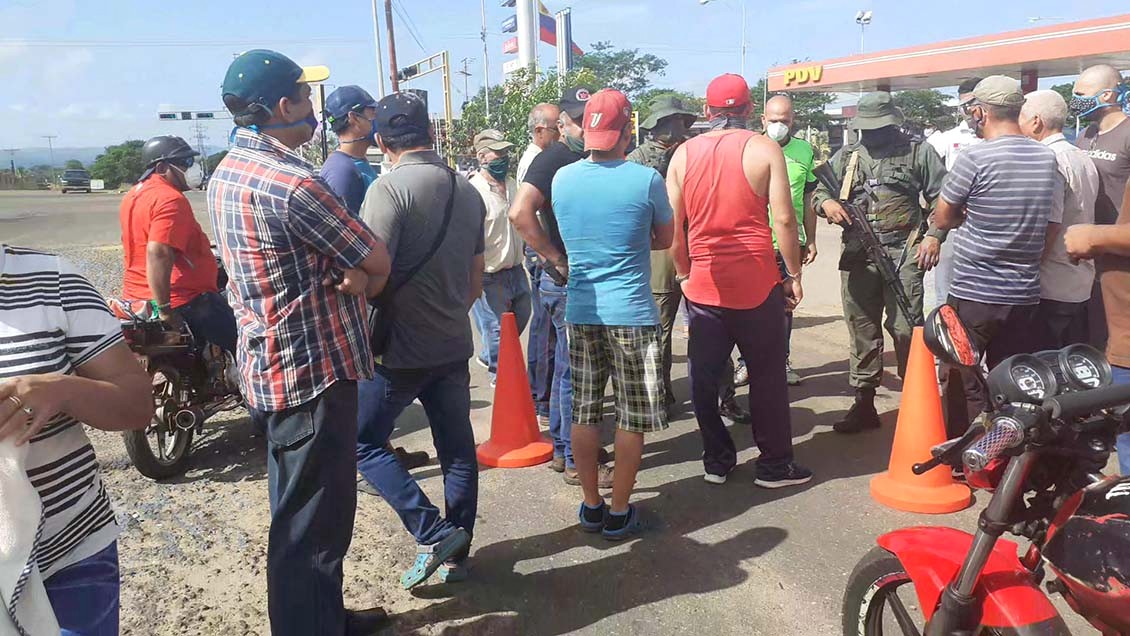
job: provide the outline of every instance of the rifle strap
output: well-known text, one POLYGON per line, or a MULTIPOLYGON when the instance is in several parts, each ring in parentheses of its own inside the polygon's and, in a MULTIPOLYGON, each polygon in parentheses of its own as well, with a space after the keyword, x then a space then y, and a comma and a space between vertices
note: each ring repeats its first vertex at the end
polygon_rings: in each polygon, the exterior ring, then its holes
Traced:
POLYGON ((854 181, 855 173, 857 169, 859 156, 858 151, 853 151, 849 158, 844 178, 841 185, 841 190, 839 196, 839 200, 844 201, 850 200, 851 191, 854 181))

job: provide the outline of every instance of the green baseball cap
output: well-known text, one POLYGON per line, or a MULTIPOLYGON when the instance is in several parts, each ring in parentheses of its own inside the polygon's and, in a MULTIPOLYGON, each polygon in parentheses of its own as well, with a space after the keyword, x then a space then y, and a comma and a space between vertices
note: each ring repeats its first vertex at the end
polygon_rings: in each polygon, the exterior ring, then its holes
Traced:
MULTIPOLYGON (((281 98, 292 95, 296 84, 318 82, 328 80, 330 73, 328 67, 324 66, 301 67, 285 55, 271 50, 255 49, 241 54, 229 66, 222 85, 222 98, 232 95, 249 104, 258 104, 271 111, 281 98)), ((231 112, 236 116, 245 114, 252 109, 248 108, 241 112, 231 112)))
POLYGON ((648 130, 653 129, 659 121, 667 117, 679 115, 685 117, 688 127, 697 120, 698 115, 685 109, 682 102, 676 95, 659 95, 649 104, 650 112, 649 116, 640 124, 640 128, 648 130))
POLYGON ((986 105, 1012 107, 1024 105, 1024 98, 1019 81, 1003 75, 993 75, 985 78, 979 82, 973 90, 973 96, 976 101, 986 105))
POLYGON ((866 94, 858 102, 856 115, 851 122, 850 127, 857 130, 873 130, 892 125, 901 125, 904 120, 903 114, 894 104, 890 92, 879 91, 866 94))

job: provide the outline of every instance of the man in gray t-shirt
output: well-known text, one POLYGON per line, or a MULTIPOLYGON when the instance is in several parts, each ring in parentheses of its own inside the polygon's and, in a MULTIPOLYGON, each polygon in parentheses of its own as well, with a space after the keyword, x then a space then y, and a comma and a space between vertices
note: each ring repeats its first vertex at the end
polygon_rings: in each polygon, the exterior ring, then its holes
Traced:
POLYGON ((470 405, 468 359, 474 353, 468 311, 481 293, 485 210, 481 197, 467 180, 451 171, 432 149, 433 134, 423 100, 410 93, 393 93, 378 102, 375 122, 380 148, 394 165, 392 171, 371 186, 361 212, 362 219, 388 245, 393 271, 379 301, 383 307, 380 319, 389 320, 387 345, 378 357, 375 379, 359 384, 358 470, 397 513, 420 546, 413 563, 400 579, 405 588, 414 587, 439 570, 444 581, 463 577, 477 508, 478 474, 475 444, 469 416, 470 405), (444 477, 445 518, 386 447, 398 415, 417 398, 425 407, 444 477), (444 228, 445 209, 450 205, 450 220, 444 228), (442 232, 442 241, 432 250, 442 232))

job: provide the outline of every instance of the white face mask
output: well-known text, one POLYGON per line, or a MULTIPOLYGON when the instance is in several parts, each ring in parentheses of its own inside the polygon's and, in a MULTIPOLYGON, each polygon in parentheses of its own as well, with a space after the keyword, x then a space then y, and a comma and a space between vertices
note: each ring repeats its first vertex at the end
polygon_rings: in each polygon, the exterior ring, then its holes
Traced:
POLYGON ((787 138, 789 134, 789 127, 785 124, 781 122, 771 122, 767 124, 765 132, 767 136, 775 141, 780 142, 787 138))
POLYGON ((203 182, 203 172, 200 164, 195 162, 186 171, 177 166, 172 166, 176 169, 181 172, 183 178, 188 189, 193 190, 199 189, 203 182))

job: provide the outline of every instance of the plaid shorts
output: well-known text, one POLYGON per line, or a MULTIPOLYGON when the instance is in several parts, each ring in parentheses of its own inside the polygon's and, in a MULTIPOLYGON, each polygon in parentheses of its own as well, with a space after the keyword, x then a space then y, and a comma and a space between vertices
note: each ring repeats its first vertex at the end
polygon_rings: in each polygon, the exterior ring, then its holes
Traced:
POLYGON ((669 427, 662 376, 662 355, 661 330, 660 326, 619 326, 568 324, 569 350, 573 395, 573 424, 600 426, 602 422, 605 388, 611 376, 615 401, 616 427, 629 432, 643 433, 659 431, 669 427))

